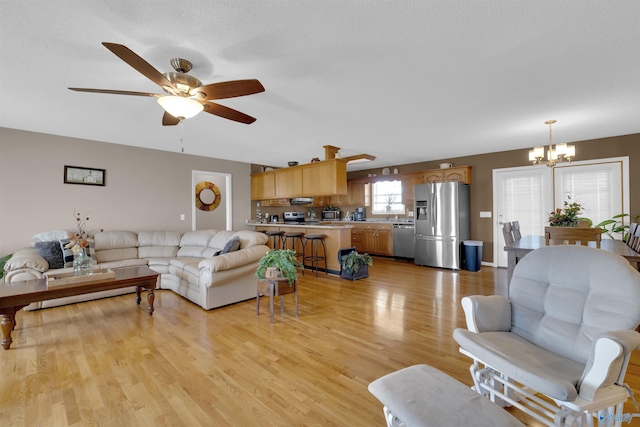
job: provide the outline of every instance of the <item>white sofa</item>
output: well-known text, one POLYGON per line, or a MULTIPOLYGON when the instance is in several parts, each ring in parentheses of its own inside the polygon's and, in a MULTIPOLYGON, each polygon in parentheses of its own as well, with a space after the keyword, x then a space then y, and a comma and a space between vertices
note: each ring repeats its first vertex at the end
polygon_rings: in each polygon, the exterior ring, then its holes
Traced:
MULTIPOLYGON (((160 273, 159 289, 170 289, 207 310, 253 298, 256 294, 254 274, 259 261, 270 248, 266 245, 268 238, 264 233, 248 230, 236 231, 199 230, 185 233, 166 231, 148 231, 136 233, 131 231, 104 231, 94 235, 96 268, 120 268, 139 265, 148 265, 150 269, 160 273), (215 256, 234 236, 240 240, 239 250, 215 256)), ((49 269, 49 263, 32 246, 17 250, 5 266, 5 283, 44 278, 46 275, 72 271, 73 268, 49 269)), ((51 307, 134 292, 136 288, 132 287, 46 301, 30 304, 25 310, 51 307)))

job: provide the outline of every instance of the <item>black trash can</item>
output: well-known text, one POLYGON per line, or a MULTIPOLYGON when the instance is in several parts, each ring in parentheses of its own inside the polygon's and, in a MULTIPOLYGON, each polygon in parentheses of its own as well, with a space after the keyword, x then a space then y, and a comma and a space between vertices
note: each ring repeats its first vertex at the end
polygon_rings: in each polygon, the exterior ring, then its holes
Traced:
POLYGON ((466 265, 466 269, 470 271, 480 271, 481 262, 482 258, 482 250, 483 242, 474 240, 465 240, 464 242, 466 265))

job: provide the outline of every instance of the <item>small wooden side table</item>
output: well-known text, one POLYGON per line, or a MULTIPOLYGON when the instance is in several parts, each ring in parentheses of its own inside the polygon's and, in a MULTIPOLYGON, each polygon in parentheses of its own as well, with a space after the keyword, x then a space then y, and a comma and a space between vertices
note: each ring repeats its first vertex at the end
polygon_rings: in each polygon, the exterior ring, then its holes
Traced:
POLYGON ((270 323, 273 323, 274 319, 274 296, 280 296, 280 305, 281 313, 284 314, 284 295, 292 293, 295 295, 295 301, 296 317, 298 317, 298 283, 297 279, 290 285, 287 278, 266 278, 265 279, 261 279, 257 282, 256 315, 259 315, 260 297, 262 295, 268 295, 270 299, 270 323))

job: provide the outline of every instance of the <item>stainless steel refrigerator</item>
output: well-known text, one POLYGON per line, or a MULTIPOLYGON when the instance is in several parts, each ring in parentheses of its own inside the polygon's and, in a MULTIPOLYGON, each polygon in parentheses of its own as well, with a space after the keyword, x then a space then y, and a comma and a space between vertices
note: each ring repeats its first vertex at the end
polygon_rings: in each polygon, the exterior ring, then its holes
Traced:
POLYGON ((415 226, 415 264, 419 265, 455 269, 461 269, 462 242, 469 239, 470 233, 470 196, 469 185, 455 182, 446 182, 444 183, 422 184, 414 186, 415 212, 414 216, 415 226))

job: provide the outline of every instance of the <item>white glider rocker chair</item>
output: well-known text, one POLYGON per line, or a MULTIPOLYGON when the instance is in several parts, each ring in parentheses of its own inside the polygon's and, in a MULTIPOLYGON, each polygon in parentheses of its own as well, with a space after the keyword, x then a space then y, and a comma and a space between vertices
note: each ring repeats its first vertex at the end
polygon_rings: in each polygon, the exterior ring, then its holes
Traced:
POLYGON ((633 330, 640 324, 640 274, 622 257, 600 249, 578 246, 551 246, 541 248, 526 255, 516 266, 509 287, 509 299, 501 296, 470 296, 462 299, 468 329, 455 329, 454 336, 462 353, 473 359, 471 371, 476 391, 502 406, 514 405, 547 426, 594 426, 594 419, 601 426, 619 426, 624 419, 623 404, 632 393, 624 379, 631 352, 640 347, 640 333, 633 330))

